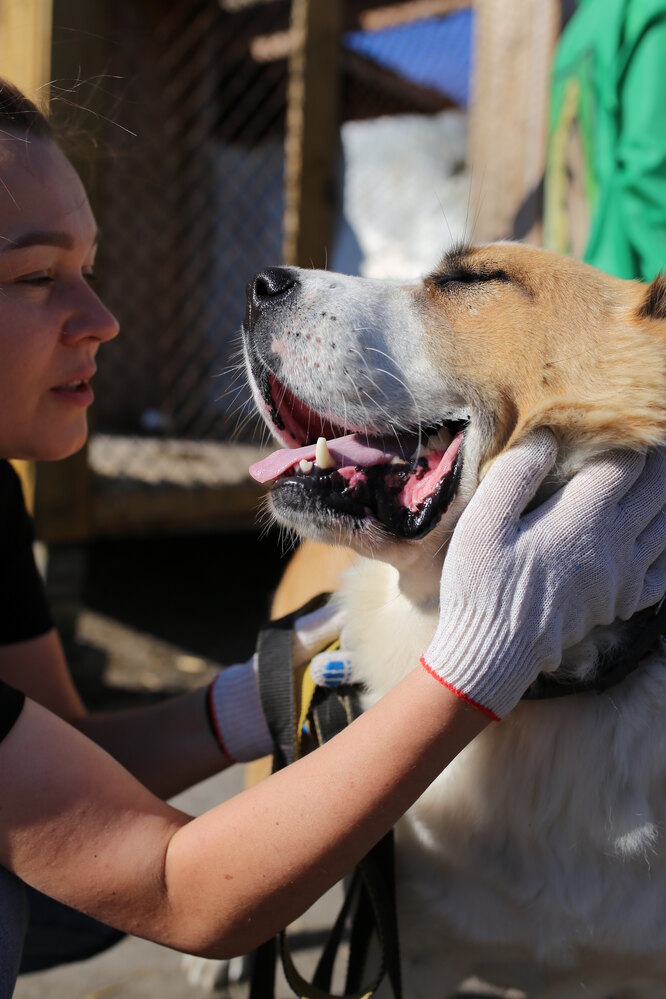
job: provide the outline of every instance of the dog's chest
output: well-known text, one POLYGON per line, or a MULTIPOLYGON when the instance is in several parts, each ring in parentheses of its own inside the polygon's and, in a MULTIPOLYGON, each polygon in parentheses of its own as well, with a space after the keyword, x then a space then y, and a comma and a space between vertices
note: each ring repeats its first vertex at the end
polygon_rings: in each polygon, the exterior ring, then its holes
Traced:
MULTIPOLYGON (((583 943, 595 949, 619 948, 634 953, 656 948, 666 955, 666 921, 661 913, 666 885, 665 808, 666 730, 656 706, 666 704, 666 668, 656 662, 609 695, 594 694, 520 705, 508 720, 489 728, 442 773, 399 824, 397 831, 401 918, 413 940, 430 939, 468 941, 471 961, 486 948, 513 948, 542 960, 568 963, 583 943), (628 927, 626 911, 634 913, 628 927)), ((417 610, 400 592, 396 571, 382 563, 365 563, 349 575, 341 595, 349 614, 343 642, 355 652, 355 663, 368 689, 369 704, 417 665, 434 632, 438 612, 417 610)))
POLYGON ((342 638, 342 645, 354 651, 354 674, 366 686, 368 703, 387 692, 416 666, 433 635, 437 624, 437 609, 434 603, 428 611, 417 607, 400 591, 398 571, 386 563, 362 560, 347 573, 340 595, 345 611, 346 623, 342 638))

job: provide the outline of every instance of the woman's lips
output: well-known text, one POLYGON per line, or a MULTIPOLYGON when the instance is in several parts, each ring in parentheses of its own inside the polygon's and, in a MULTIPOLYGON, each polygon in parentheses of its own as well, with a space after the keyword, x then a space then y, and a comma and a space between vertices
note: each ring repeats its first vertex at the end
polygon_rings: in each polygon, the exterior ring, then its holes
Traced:
POLYGON ((86 379, 80 379, 55 387, 51 390, 58 399, 75 406, 84 408, 90 405, 94 399, 94 393, 89 383, 86 379))

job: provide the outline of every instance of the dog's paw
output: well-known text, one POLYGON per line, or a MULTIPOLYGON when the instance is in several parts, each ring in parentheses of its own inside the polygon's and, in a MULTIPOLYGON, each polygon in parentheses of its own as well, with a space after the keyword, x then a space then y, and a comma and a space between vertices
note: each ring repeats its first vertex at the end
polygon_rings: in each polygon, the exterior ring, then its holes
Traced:
POLYGON ((249 979, 249 965, 247 957, 238 957, 227 960, 217 960, 188 955, 184 955, 181 964, 189 984, 200 987, 202 991, 210 993, 217 992, 229 993, 230 988, 249 979))

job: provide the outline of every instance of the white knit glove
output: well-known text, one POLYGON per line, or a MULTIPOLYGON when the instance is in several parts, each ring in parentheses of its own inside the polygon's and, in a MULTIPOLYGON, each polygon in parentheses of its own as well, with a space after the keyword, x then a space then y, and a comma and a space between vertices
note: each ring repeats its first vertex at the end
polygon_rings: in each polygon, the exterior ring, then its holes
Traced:
POLYGON ((564 650, 581 640, 594 626, 611 624, 618 617, 624 620, 659 601, 666 589, 666 450, 649 453, 613 452, 596 458, 544 504, 520 516, 556 459, 556 442, 550 430, 538 430, 496 460, 457 524, 444 564, 440 592, 440 618, 435 637, 421 660, 423 666, 450 690, 497 721, 510 711, 539 673, 556 670, 564 650))
MULTIPOLYGON (((256 653, 247 662, 222 669, 208 689, 207 706, 210 723, 221 749, 230 762, 246 762, 270 754, 273 750, 273 743, 262 708, 257 677, 257 658, 256 653)), ((310 661, 314 654, 338 638, 342 627, 342 613, 332 602, 298 619, 294 623, 292 639, 293 664, 296 668, 310 661)))

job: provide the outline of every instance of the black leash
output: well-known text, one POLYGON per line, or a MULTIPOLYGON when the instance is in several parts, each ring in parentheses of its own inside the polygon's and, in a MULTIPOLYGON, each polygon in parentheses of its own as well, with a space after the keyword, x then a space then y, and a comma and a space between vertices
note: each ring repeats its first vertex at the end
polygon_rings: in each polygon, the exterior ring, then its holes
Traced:
MULTIPOLYGON (((344 901, 319 960, 312 982, 306 981, 295 966, 285 931, 259 948, 253 954, 250 999, 274 999, 276 959, 279 951, 286 980, 295 994, 303 999, 332 999, 331 986, 334 964, 342 943, 347 924, 351 923, 347 974, 343 999, 370 999, 387 975, 396 999, 402 999, 396 906, 393 836, 391 831, 362 859, 351 877, 344 901), (369 984, 362 984, 373 933, 378 937, 380 958, 379 965, 369 984)), ((261 633, 257 649, 259 686, 262 704, 275 745, 274 772, 291 763, 301 754, 301 741, 307 749, 323 744, 353 721, 362 712, 356 687, 315 688, 309 705, 299 704, 297 696, 307 696, 298 690, 292 663, 292 630, 295 619, 320 607, 329 599, 329 594, 322 594, 292 614, 269 624, 261 633), (308 722, 305 737, 297 729, 297 721, 307 708, 308 722)))

